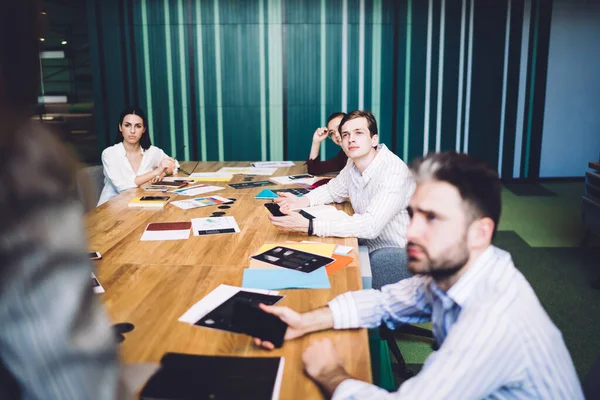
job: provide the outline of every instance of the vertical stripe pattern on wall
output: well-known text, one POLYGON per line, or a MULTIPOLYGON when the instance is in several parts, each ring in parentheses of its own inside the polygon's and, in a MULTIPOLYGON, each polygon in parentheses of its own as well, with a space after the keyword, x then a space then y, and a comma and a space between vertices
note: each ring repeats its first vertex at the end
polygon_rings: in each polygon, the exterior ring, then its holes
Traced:
POLYGON ((468 48, 467 77, 466 92, 465 115, 464 121, 463 150, 464 153, 468 153, 469 147, 470 121, 471 95, 472 60, 473 58, 473 33, 474 21, 473 23, 474 15, 474 4, 475 0, 470 0, 469 25, 468 48))
POLYGON ((260 158, 263 162, 268 159, 267 148, 267 121, 266 98, 265 64, 265 49, 264 40, 265 36, 264 11, 264 4, 265 0, 258 0, 258 9, 259 17, 258 15, 259 27, 259 65, 260 73, 259 71, 260 85, 260 119, 261 147, 260 158))
POLYGON ((169 0, 164 0, 164 15, 165 23, 164 27, 165 31, 166 53, 167 81, 168 97, 170 140, 170 148, 169 152, 172 153, 177 152, 174 105, 174 85, 172 65, 171 33, 170 12, 169 0))
POLYGON ((150 65, 149 40, 148 29, 147 4, 147 0, 141 0, 142 23, 143 39, 144 66, 145 76, 144 74, 146 97, 146 111, 149 125, 151 128, 149 134, 152 143, 156 143, 154 135, 153 105, 152 100, 152 84, 151 86, 152 79, 150 65))
POLYGON ((342 69, 341 71, 342 93, 341 112, 349 112, 347 105, 348 99, 348 0, 342 0, 342 60, 341 65, 342 69))
POLYGON ((283 74, 282 76, 283 63, 281 51, 282 47, 282 13, 281 4, 282 0, 270 0, 268 3, 268 26, 269 32, 268 53, 269 75, 269 127, 270 149, 270 160, 283 160, 283 155, 283 74))
POLYGON ((200 23, 202 20, 201 0, 196 0, 196 38, 197 70, 198 77, 196 90, 197 90, 199 99, 200 129, 200 157, 201 161, 207 161, 207 139, 206 116, 205 88, 204 65, 203 50, 202 52, 203 45, 202 24, 200 23))
POLYGON ((411 77, 411 67, 412 35, 412 0, 408 0, 407 5, 406 52, 405 61, 405 82, 404 105, 404 123, 403 146, 404 151, 402 159, 407 163, 409 159, 409 139, 410 133, 409 129, 410 125, 410 99, 411 77))
POLYGON ((179 51, 180 76, 181 86, 181 107, 182 115, 181 115, 183 127, 183 140, 184 138, 183 146, 185 146, 182 154, 179 154, 179 149, 172 149, 172 155, 186 160, 190 160, 189 126, 188 125, 188 103, 187 86, 186 71, 185 66, 188 64, 184 61, 186 56, 185 45, 183 8, 182 0, 178 0, 178 17, 179 51))
POLYGON ((508 0, 508 5, 507 10, 505 39, 504 60, 502 84, 502 104, 500 124, 498 162, 497 170, 501 178, 502 176, 503 151, 504 149, 504 136, 506 113, 507 80, 510 37, 510 26, 511 6, 512 0, 508 0))
MULTIPOLYGON (((327 57, 326 22, 326 0, 321 0, 320 9, 321 9, 320 30, 320 58, 321 62, 319 63, 320 67, 320 121, 319 125, 326 123, 327 113, 326 106, 327 72, 326 63, 327 57)), ((326 160, 326 144, 327 140, 321 141, 320 154, 320 160, 326 160)))
POLYGON ((530 14, 531 12, 531 0, 525 0, 525 3, 523 17, 523 26, 521 42, 521 59, 519 86, 518 93, 517 118, 515 133, 516 133, 515 142, 513 178, 518 178, 520 175, 522 151, 522 143, 525 115, 526 90, 527 80, 527 65, 529 46, 530 14))
POLYGON ((424 118, 423 150, 423 155, 428 154, 429 144, 429 135, 430 115, 431 103, 430 105, 431 95, 431 75, 432 53, 432 40, 433 18, 433 0, 428 0, 427 34, 427 47, 426 52, 427 56, 426 65, 425 98, 424 111, 425 109, 424 118))
POLYGON ((444 60, 444 49, 445 27, 445 0, 441 0, 440 28, 439 43, 439 53, 438 76, 437 99, 437 107, 436 130, 436 136, 435 151, 438 152, 441 150, 442 117, 443 86, 444 60))
POLYGON ((221 45, 220 22, 219 4, 218 0, 214 0, 214 26, 215 48, 215 64, 216 76, 217 122, 218 152, 218 160, 223 162, 224 158, 223 115, 222 88, 221 65, 221 45))
POLYGON ((359 0, 359 54, 358 58, 359 68, 358 93, 358 109, 364 109, 364 93, 365 79, 364 75, 365 63, 366 62, 365 57, 365 0, 359 0))
POLYGON ((463 98, 463 94, 465 51, 465 42, 466 8, 466 0, 461 0, 461 17, 460 40, 459 66, 458 89, 456 133, 455 151, 460 153, 461 146, 462 122, 463 98))
POLYGON ((372 19, 372 52, 371 67, 373 72, 371 75, 371 111, 378 122, 381 115, 380 109, 381 105, 381 73, 380 75, 382 57, 381 53, 382 17, 382 0, 373 0, 372 19))
MULTIPOLYGON (((302 0, 248 0, 240 3, 215 0, 106 0, 102 2, 86 1, 89 6, 90 44, 94 78, 94 92, 99 142, 103 148, 113 140, 115 120, 125 103, 139 98, 147 110, 150 139, 168 153, 182 159, 219 160, 306 160, 314 130, 325 123, 329 113, 360 108, 371 110, 379 123, 380 139, 408 162, 430 151, 456 150, 470 153, 497 167, 505 178, 534 177, 538 175, 543 124, 543 105, 552 0, 503 0, 489 4, 472 0, 345 0, 309 2, 302 0)), ((326 160, 339 150, 327 140, 321 144, 320 157, 326 160)))

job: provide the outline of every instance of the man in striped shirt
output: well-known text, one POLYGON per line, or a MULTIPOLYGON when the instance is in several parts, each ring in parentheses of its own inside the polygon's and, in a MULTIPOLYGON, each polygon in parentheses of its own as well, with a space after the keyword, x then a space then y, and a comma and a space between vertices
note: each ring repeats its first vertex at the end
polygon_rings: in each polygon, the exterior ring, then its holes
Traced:
MULTIPOLYGON (((280 210, 287 215, 283 217, 270 217, 273 224, 281 230, 296 231, 320 236, 359 237, 359 243, 367 246, 370 253, 378 249, 401 248, 406 247, 406 230, 410 221, 406 208, 415 188, 415 182, 406 164, 383 144, 378 145, 379 139, 376 120, 370 112, 357 110, 349 113, 340 121, 339 129, 342 140, 342 147, 350 160, 336 178, 300 198, 292 194, 282 194, 281 198, 274 200, 280 204, 280 210), (355 214, 349 218, 332 220, 318 219, 310 221, 292 210, 336 202, 340 203, 349 198, 355 214)), ((373 265, 373 280, 377 278, 377 266, 373 265)), ((397 280, 402 278, 396 273, 397 280)))
MULTIPOLYGON (((306 372, 334 399, 410 398, 429 399, 513 399, 584 399, 571 359, 560 332, 549 318, 526 279, 515 267, 509 254, 491 245, 501 212, 500 182, 496 172, 466 155, 452 153, 431 154, 413 166, 417 188, 408 208, 411 220, 407 233, 408 244, 409 270, 418 276, 383 287, 381 291, 369 290, 345 293, 335 298, 325 307, 303 314, 284 307, 261 306, 264 310, 278 316, 288 324, 286 341, 318 330, 375 327, 383 323, 392 328, 402 324, 432 321, 438 350, 428 357, 420 373, 407 381, 394 394, 354 379, 345 371, 335 348, 329 340, 314 341, 303 354, 306 372)), ((256 343, 270 349, 272 344, 255 339, 256 343)))

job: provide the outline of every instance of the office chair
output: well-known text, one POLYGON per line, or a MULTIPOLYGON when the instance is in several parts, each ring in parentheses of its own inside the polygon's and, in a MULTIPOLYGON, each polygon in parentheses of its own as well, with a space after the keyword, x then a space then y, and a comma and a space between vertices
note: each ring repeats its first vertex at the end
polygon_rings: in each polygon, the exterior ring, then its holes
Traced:
MULTIPOLYGON (((394 283, 412 276, 407 269, 407 256, 406 249, 400 248, 384 248, 375 250, 369 254, 372 274, 372 285, 373 289, 381 289, 382 286, 389 284, 394 283)), ((380 336, 387 344, 390 351, 394 357, 397 363, 397 371, 401 380, 406 380, 414 375, 413 371, 408 369, 404 358, 396 342, 395 334, 402 334, 416 336, 430 340, 434 339, 431 330, 407 324, 391 330, 386 326, 382 324, 380 327, 380 336)))
POLYGON ((84 207, 85 213, 96 207, 102 190, 104 185, 104 180, 103 165, 86 167, 85 167, 78 170, 76 176, 77 195, 84 207))

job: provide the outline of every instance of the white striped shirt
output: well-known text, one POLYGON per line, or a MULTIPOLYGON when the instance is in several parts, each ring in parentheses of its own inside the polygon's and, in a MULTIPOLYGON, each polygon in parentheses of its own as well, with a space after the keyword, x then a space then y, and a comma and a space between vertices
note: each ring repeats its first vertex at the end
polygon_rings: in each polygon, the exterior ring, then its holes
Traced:
POLYGON ((510 254, 491 245, 447 292, 442 291, 429 276, 417 276, 383 287, 381 291, 367 290, 342 294, 329 303, 336 329, 377 326, 383 321, 391 328, 406 323, 432 321, 434 336, 440 348, 428 357, 420 373, 407 381, 393 394, 373 385, 351 379, 342 382, 335 391, 332 399, 476 399, 583 399, 583 394, 570 356, 560 332, 550 319, 523 275, 515 268, 510 254))
POLYGON ((409 218, 406 208, 416 186, 410 170, 405 163, 382 143, 377 149, 378 153, 361 175, 351 158, 337 177, 306 195, 311 206, 335 202, 340 203, 349 198, 355 213, 351 218, 330 221, 318 219, 314 220, 314 233, 319 236, 358 237, 359 243, 367 246, 370 252, 376 249, 386 247, 397 247, 402 248, 406 246, 406 233, 409 223, 409 218))

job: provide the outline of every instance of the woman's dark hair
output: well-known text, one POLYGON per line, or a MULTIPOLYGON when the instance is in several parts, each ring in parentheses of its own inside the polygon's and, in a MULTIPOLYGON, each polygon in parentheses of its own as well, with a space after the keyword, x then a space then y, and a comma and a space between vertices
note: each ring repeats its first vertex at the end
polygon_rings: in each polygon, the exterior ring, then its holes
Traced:
POLYGON ((335 112, 331 114, 330 114, 328 118, 327 119, 326 125, 328 125, 330 121, 336 118, 340 117, 344 118, 343 117, 347 114, 343 112, 335 112))
MULTIPOLYGON (((145 128, 145 131, 140 140, 140 146, 146 151, 152 144, 150 139, 149 130, 147 119, 145 114, 141 108, 132 106, 125 109, 121 114, 119 118, 119 127, 123 122, 125 116, 131 114, 139 116, 142 120, 145 128)), ((114 145, 122 142, 124 138, 122 132, 117 128, 116 136, 114 145)))

